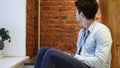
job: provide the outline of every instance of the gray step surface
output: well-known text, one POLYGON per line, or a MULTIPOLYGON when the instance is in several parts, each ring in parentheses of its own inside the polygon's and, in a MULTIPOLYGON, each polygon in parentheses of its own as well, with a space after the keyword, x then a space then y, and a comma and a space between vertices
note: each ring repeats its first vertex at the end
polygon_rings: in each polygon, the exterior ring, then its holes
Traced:
POLYGON ((34 68, 34 63, 25 63, 24 66, 24 68, 34 68))

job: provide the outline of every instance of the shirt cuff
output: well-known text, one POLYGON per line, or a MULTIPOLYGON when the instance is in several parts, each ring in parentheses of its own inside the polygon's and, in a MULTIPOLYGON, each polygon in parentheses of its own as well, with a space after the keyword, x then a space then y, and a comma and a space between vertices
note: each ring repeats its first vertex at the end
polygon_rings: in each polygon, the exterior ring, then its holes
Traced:
POLYGON ((85 58, 77 54, 75 54, 74 58, 75 58, 81 61, 82 62, 84 62, 85 58))

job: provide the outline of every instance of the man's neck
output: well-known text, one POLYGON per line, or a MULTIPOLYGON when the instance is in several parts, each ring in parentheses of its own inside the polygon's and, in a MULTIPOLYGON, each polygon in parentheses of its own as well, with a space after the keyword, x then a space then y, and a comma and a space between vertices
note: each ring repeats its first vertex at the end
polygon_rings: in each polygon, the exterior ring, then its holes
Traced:
POLYGON ((87 31, 88 29, 94 20, 95 19, 87 19, 83 21, 85 22, 83 23, 86 23, 86 26, 84 26, 86 29, 87 31))

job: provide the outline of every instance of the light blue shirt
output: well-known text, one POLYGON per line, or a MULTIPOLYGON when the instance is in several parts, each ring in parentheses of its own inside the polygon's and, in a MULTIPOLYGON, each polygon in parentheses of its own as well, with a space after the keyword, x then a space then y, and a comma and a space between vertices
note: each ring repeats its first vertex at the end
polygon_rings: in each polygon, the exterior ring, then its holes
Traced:
POLYGON ((94 21, 90 26, 88 29, 88 32, 86 37, 85 38, 83 37, 85 30, 85 28, 81 29, 78 35, 77 47, 77 51, 74 57, 82 62, 86 64, 92 68, 110 68, 111 56, 111 50, 112 40, 110 30, 104 25, 96 21, 94 21), (79 53, 80 47, 81 49, 80 55, 79 53))

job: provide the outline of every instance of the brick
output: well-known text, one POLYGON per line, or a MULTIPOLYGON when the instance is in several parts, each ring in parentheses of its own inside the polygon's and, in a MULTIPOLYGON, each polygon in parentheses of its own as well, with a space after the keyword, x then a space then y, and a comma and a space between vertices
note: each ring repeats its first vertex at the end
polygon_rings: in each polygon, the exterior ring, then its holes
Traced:
POLYGON ((50 1, 48 0, 40 0, 40 2, 45 1, 50 1))
POLYGON ((49 19, 47 20, 41 20, 42 25, 43 24, 57 24, 57 20, 49 19), (42 22, 43 22, 44 23, 42 23, 42 22))
POLYGON ((74 37, 73 36, 71 37, 60 37, 61 41, 64 42, 73 42, 74 41, 74 37))
POLYGON ((46 2, 40 2, 41 6, 58 6, 58 2, 54 1, 50 1, 46 2))
POLYGON ((72 10, 76 11, 74 10, 76 9, 71 6, 66 6, 68 7, 64 6, 59 6, 58 9, 59 12, 68 11, 66 12, 70 11, 74 11, 72 10))
POLYGON ((45 32, 46 33, 55 33, 55 29, 48 28, 50 29, 46 29, 45 32))
POLYGON ((57 7, 55 6, 43 6, 39 8, 41 9, 39 10, 44 11, 57 11, 57 7))
POLYGON ((60 16, 60 19, 63 20, 67 19, 67 16, 60 16))
POLYGON ((73 15, 68 15, 67 18, 68 16, 68 20, 76 20, 76 17, 73 15))
POLYGON ((64 24, 66 22, 63 20, 57 20, 56 23, 59 24, 64 24))
POLYGON ((40 41, 40 47, 50 47, 50 42, 41 42, 41 39, 40 41))
POLYGON ((61 12, 66 11, 66 8, 64 7, 58 7, 58 11, 61 12))
POLYGON ((42 37, 40 38, 41 42, 47 41, 45 42, 50 42, 49 37, 42 37))
POLYGON ((70 15, 75 16, 76 12, 72 10, 73 11, 67 11, 61 13, 64 15, 70 15))
POLYGON ((69 24, 65 24, 64 26, 63 24, 63 29, 74 29, 78 26, 75 24, 71 24, 73 25, 69 24))
POLYGON ((77 24, 76 20, 65 20, 65 24, 71 24, 74 25, 72 24, 77 24))

